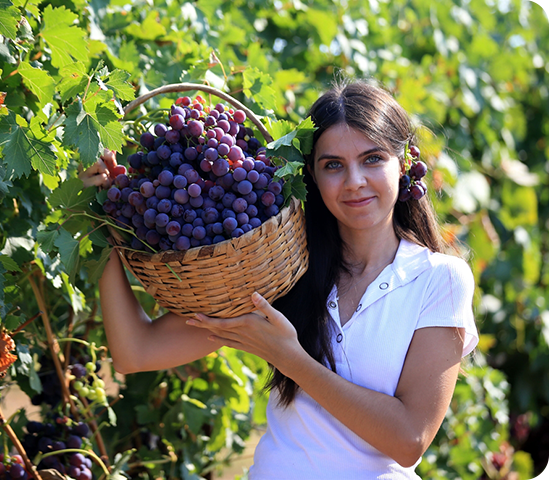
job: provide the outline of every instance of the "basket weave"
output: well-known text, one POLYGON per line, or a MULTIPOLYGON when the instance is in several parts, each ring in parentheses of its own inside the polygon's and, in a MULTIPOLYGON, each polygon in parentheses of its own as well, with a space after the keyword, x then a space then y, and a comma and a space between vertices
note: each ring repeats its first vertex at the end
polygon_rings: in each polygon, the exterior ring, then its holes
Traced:
MULTIPOLYGON (((126 249, 122 238, 115 229, 109 229, 116 247, 125 266, 139 281, 148 293, 152 295, 160 306, 182 316, 194 313, 202 313, 212 316, 228 318, 252 312, 255 308, 251 300, 251 294, 257 291, 270 302, 287 293, 308 268, 308 255, 304 216, 300 201, 292 197, 290 204, 258 227, 237 238, 224 241, 217 244, 192 248, 184 252, 168 251, 153 254, 133 251, 126 249)), ((253 113, 234 98, 209 86, 192 84, 173 84, 154 90, 128 104, 125 109, 126 113, 155 95, 170 92, 197 90, 212 94, 245 111, 248 117, 258 128, 268 142, 272 140, 266 129, 253 113)))

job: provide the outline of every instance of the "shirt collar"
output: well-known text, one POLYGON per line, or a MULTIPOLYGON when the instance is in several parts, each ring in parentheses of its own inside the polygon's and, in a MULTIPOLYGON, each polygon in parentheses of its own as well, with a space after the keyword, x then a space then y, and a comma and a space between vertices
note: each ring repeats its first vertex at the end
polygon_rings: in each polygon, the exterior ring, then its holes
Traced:
POLYGON ((395 258, 391 266, 394 273, 399 279, 401 284, 407 283, 413 280, 430 266, 430 256, 431 252, 425 247, 409 241, 405 239, 401 239, 395 258))

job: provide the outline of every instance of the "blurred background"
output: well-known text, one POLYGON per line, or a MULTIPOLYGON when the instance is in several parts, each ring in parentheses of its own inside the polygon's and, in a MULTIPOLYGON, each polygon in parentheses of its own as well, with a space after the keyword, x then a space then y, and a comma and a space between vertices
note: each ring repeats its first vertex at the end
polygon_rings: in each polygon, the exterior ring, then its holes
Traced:
MULTIPOLYGON (((8 0, 2 3, 3 28, 0 46, 2 106, 0 145, 4 150, 0 161, 2 321, 6 332, 12 332, 17 358, 0 385, 2 407, 15 433, 31 451, 40 434, 29 432, 28 420, 48 422, 70 414, 52 356, 63 354, 65 372, 77 363, 97 362, 98 376, 108 383, 109 409, 95 409, 83 401, 81 421, 90 423, 94 434, 83 443, 133 478, 221 479, 245 478, 253 446, 264 427, 266 395, 260 392, 268 369, 258 358, 227 350, 176 370, 119 376, 112 373, 98 304, 96 283, 85 270, 70 273, 56 255, 46 255, 36 243, 41 227, 55 216, 55 192, 68 179, 76 177, 83 151, 65 138, 63 123, 94 82, 113 71, 128 72, 120 77, 134 88, 116 93, 121 103, 162 85, 184 81, 207 83, 233 95, 261 116, 298 123, 318 96, 337 78, 365 78, 383 84, 405 108, 418 126, 423 160, 429 164, 429 193, 439 215, 445 237, 469 260, 477 283, 474 307, 482 341, 466 365, 442 428, 416 471, 424 479, 529 479, 543 472, 549 461, 549 21, 541 6, 526 0, 316 0, 199 0, 195 1, 61 0, 42 2, 8 0), (33 151, 39 138, 53 146, 38 159, 33 151), (16 330, 40 311, 41 317, 16 330), (63 343, 68 337, 82 340, 63 343)), ((161 311, 133 280, 139 298, 152 316, 161 311)), ((136 149, 121 136, 116 144, 126 156, 136 149)), ((174 98, 153 100, 149 108, 168 107, 174 98)), ((83 258, 92 255, 95 245, 73 252, 83 258)), ((3 446, 13 451, 12 439, 2 430, 3 446)))

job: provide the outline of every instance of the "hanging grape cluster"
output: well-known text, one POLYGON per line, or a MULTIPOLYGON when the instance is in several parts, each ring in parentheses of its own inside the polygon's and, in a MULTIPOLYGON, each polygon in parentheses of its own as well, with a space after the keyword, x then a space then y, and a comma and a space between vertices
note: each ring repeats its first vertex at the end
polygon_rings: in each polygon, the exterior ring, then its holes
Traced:
POLYGON ((2 453, 0 456, 0 480, 27 480, 30 476, 24 465, 23 458, 19 455, 7 455, 7 456, 2 453))
POLYGON ((427 166, 424 162, 419 160, 420 154, 419 149, 415 146, 409 147, 407 144, 405 154, 405 159, 408 169, 406 173, 401 176, 399 186, 399 195, 398 199, 401 201, 406 201, 410 199, 419 200, 427 193, 427 185, 421 180, 425 175, 427 171, 427 166))
POLYGON ((184 251, 193 247, 213 244, 243 235, 278 213, 284 202, 282 181, 274 178, 276 166, 272 165, 251 128, 244 126, 246 115, 244 111, 226 107, 220 103, 204 107, 205 100, 199 95, 193 100, 189 97, 181 97, 171 108, 168 123, 157 123, 152 130, 142 134, 139 141, 144 150, 128 156, 129 170, 119 172, 107 193, 108 198, 103 205, 104 211, 118 222, 133 229, 135 236, 130 244, 133 249, 146 251, 169 250, 184 251))

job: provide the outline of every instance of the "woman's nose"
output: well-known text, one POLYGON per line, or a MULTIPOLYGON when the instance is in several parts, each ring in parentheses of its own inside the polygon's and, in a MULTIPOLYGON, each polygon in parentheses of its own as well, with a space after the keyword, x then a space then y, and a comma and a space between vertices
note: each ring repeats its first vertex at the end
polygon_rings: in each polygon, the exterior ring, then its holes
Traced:
POLYGON ((361 172, 359 168, 353 166, 348 168, 346 177, 345 182, 345 187, 349 190, 356 190, 366 185, 367 183, 367 179, 365 175, 361 172))

